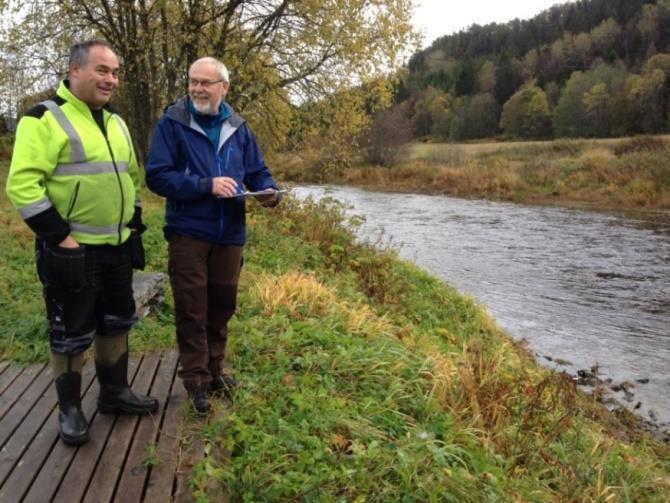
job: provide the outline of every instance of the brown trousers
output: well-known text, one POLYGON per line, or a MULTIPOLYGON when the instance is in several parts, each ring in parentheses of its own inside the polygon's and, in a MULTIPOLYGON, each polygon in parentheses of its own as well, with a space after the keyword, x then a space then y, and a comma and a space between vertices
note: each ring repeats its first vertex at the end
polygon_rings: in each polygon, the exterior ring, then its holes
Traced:
POLYGON ((183 236, 174 235, 169 238, 168 270, 174 298, 177 339, 180 356, 180 367, 179 374, 187 391, 195 391, 208 385, 213 376, 220 373, 225 354, 228 333, 227 324, 235 312, 238 283, 241 269, 243 246, 219 245, 183 236))

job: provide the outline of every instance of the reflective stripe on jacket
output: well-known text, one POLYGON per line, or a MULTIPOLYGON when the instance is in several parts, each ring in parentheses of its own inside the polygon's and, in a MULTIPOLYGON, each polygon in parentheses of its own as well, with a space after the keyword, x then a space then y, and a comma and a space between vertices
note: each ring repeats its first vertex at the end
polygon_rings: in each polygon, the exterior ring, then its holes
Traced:
POLYGON ((87 104, 73 95, 64 82, 57 91, 58 98, 44 102, 27 113, 19 122, 14 150, 7 182, 7 193, 10 200, 26 221, 54 207, 60 216, 68 223, 72 235, 78 242, 86 244, 120 244, 129 237, 130 232, 126 225, 133 217, 136 201, 136 189, 139 185, 139 170, 128 130, 122 119, 107 107, 103 108, 104 134, 96 122, 87 104))

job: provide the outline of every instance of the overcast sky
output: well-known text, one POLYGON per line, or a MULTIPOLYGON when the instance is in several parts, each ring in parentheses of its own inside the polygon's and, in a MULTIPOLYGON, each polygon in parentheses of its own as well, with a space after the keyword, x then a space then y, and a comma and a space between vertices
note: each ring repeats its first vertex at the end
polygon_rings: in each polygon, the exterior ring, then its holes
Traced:
POLYGON ((414 18, 414 27, 424 35, 422 47, 428 47, 436 38, 453 33, 466 28, 473 24, 485 25, 492 22, 503 23, 517 18, 522 19, 527 19, 556 4, 568 3, 568 0, 509 0, 505 1, 497 0, 414 0, 415 7, 414 18))

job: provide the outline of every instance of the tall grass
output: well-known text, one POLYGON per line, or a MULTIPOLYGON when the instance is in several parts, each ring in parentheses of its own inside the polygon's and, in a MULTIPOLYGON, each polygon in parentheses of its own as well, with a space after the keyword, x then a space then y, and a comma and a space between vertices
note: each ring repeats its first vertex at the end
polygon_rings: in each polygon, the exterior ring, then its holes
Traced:
MULTIPOLYGON (((408 161, 392 168, 365 166, 346 169, 332 175, 328 181, 388 190, 448 194, 467 197, 477 197, 528 203, 579 204, 608 208, 633 208, 670 209, 670 144, 665 137, 636 137, 632 138, 596 140, 566 140, 531 142, 457 144, 414 144, 408 161)), ((309 181, 309 170, 298 178, 309 181)))

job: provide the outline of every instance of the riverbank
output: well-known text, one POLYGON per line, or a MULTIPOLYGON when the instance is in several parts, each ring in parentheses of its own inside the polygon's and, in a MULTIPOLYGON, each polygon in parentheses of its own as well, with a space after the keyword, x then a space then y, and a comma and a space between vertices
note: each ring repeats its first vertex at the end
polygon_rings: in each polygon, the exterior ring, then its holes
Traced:
POLYGON ((670 143, 666 137, 637 137, 619 139, 457 144, 411 144, 407 160, 392 168, 370 166, 350 168, 331 174, 324 181, 321 173, 312 173, 307 169, 293 169, 286 171, 289 179, 304 182, 326 182, 386 191, 452 195, 457 197, 480 198, 529 204, 551 205, 601 210, 670 211, 670 143))
MULTIPOLYGON (((529 353, 503 333, 479 306, 442 282, 397 257, 393 250, 380 250, 354 241, 355 220, 347 218, 336 203, 300 202, 289 197, 272 212, 250 204, 249 237, 241 283, 238 312, 231 325, 231 362, 242 384, 229 417, 208 422, 201 432, 206 442, 229 451, 229 459, 211 457, 194 478, 194 490, 215 479, 226 486, 232 500, 293 500, 332 499, 384 501, 479 501, 483 499, 532 501, 607 500, 664 501, 670 489, 670 449, 633 427, 637 419, 624 411, 609 412, 592 397, 580 392, 571 378, 540 368, 529 353)), ((2 356, 24 361, 44 360, 48 353, 39 287, 32 266, 32 236, 1 194, 3 231, 0 235, 0 273, 6 286, 0 291, 2 356)), ((173 345, 173 317, 169 291, 158 313, 142 320, 132 334, 133 352, 173 345)), ((148 230, 145 237, 149 270, 166 270, 166 247, 161 235, 162 202, 149 194, 142 194, 148 230)))

